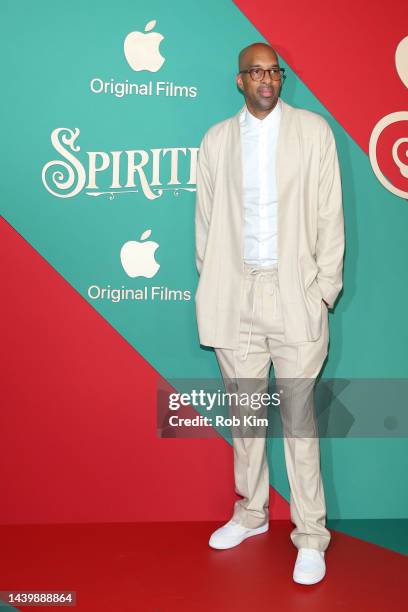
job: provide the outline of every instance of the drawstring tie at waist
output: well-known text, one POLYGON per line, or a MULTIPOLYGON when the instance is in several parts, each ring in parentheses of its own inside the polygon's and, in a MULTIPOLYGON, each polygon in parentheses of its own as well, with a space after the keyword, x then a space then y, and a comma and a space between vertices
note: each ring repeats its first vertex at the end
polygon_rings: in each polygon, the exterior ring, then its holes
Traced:
MULTIPOLYGON (((252 287, 252 308, 250 326, 246 350, 242 360, 246 360, 248 355, 252 334, 254 319, 257 287, 260 279, 277 274, 277 265, 276 267, 264 269, 257 267, 253 267, 248 269, 248 273, 251 275, 256 275, 252 287)), ((277 295, 276 284, 270 293, 275 296, 275 301, 274 308, 275 314, 277 307, 277 295)))

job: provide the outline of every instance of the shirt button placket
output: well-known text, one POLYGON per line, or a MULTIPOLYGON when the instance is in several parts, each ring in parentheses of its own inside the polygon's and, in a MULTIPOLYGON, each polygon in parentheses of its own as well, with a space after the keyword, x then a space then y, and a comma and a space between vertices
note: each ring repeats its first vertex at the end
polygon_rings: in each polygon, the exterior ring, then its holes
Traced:
MULTIPOLYGON (((264 124, 261 128, 260 147, 260 199, 259 206, 260 208, 258 216, 259 226, 259 236, 262 236, 263 232, 265 229, 264 225, 266 221, 265 215, 266 207, 265 201, 266 199, 266 170, 267 150, 267 132, 266 127, 264 124)), ((261 260, 265 259, 266 257, 267 244, 262 240, 259 244, 259 256, 261 260)))

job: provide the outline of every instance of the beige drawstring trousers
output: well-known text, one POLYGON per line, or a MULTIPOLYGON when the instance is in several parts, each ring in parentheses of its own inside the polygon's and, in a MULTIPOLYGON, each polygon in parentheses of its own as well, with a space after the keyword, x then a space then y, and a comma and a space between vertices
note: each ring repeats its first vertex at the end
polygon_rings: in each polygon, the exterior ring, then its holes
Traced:
MULTIPOLYGON (((313 399, 313 386, 327 355, 329 336, 327 307, 322 300, 322 334, 316 341, 293 344, 285 342, 281 303, 279 291, 277 265, 263 269, 245 264, 244 269, 245 278, 241 298, 240 341, 238 350, 214 348, 226 387, 233 379, 239 392, 243 392, 250 387, 252 391, 264 392, 268 390, 269 371, 272 362, 276 381, 284 391, 279 409, 282 421, 284 452, 288 479, 290 487, 290 505, 291 519, 295 526, 290 536, 293 543, 297 548, 306 547, 324 551, 329 544, 331 535, 325 526, 326 518, 325 500, 320 468, 320 451, 313 399)), ((266 431, 261 428, 251 437, 233 436, 235 490, 242 498, 235 502, 233 519, 246 527, 257 528, 269 520, 269 474, 266 445, 266 431)), ((257 411, 262 417, 266 412, 262 409, 257 411)))

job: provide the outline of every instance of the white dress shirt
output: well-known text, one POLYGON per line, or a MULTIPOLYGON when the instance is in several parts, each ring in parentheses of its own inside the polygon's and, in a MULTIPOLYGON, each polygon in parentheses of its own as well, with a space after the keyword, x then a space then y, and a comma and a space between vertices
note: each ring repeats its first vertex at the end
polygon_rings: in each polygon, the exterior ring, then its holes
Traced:
POLYGON ((258 266, 270 266, 278 262, 278 209, 275 166, 276 162, 276 149, 281 113, 281 103, 279 98, 273 110, 262 121, 251 114, 246 105, 240 115, 240 127, 243 170, 244 204, 244 259, 246 263, 258 266))

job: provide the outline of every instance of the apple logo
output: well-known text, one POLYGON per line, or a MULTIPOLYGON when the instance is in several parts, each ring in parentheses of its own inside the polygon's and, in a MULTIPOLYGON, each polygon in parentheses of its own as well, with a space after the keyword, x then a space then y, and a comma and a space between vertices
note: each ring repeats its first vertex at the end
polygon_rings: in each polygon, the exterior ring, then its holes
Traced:
POLYGON ((138 31, 130 32, 126 37, 124 43, 124 51, 126 59, 131 68, 136 71, 147 70, 151 72, 157 72, 164 63, 165 59, 160 53, 159 46, 164 37, 160 33, 154 32, 149 32, 156 26, 156 20, 151 20, 146 25, 144 30, 147 34, 138 31))
POLYGON ((154 256, 156 250, 159 246, 157 242, 147 240, 151 234, 151 229, 147 229, 140 237, 140 242, 136 241, 129 241, 123 244, 120 253, 121 262, 124 269, 128 276, 134 278, 140 276, 151 278, 156 275, 161 265, 157 263, 154 256))

